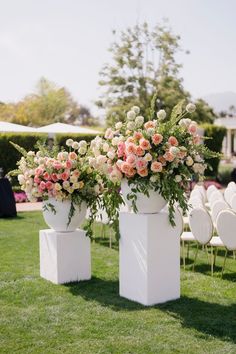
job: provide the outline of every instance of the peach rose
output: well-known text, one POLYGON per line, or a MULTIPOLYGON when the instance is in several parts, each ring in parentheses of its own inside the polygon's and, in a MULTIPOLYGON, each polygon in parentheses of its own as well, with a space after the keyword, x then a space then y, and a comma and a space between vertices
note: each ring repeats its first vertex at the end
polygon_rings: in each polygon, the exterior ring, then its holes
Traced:
POLYGON ((126 161, 129 165, 134 166, 135 166, 135 164, 136 160, 135 155, 131 154, 129 156, 128 154, 126 161))
POLYGON ((140 147, 145 150, 151 149, 149 148, 151 147, 149 141, 146 139, 142 138, 141 140, 140 138, 140 147))
POLYGON ((70 152, 69 155, 69 159, 72 160, 76 160, 77 158, 77 154, 74 152, 70 152))
POLYGON ((134 143, 128 143, 126 146, 126 153, 129 154, 135 153, 136 149, 136 147, 134 143))
POLYGON ((144 128, 147 130, 149 128, 155 128, 155 123, 153 121, 149 121, 144 124, 144 128))
POLYGON ((142 138, 143 138, 143 136, 141 132, 134 132, 134 139, 139 140, 142 138))
POLYGON ((149 169, 145 168, 141 170, 138 170, 137 173, 142 177, 146 177, 148 174, 148 170, 149 169))
POLYGON ((153 161, 155 162, 152 162, 151 166, 151 170, 154 172, 161 172, 162 170, 162 164, 159 162, 157 161, 153 161))
POLYGON ((154 134, 152 137, 152 142, 156 145, 160 144, 162 142, 163 138, 163 136, 161 134, 157 133, 158 134, 154 134))
POLYGON ((178 141, 174 136, 170 136, 168 140, 168 143, 173 146, 178 146, 178 141))
POLYGON ((129 172, 132 168, 132 166, 126 162, 123 162, 120 167, 121 171, 126 174, 126 173, 130 173, 129 172))
POLYGON ((145 152, 141 146, 137 146, 135 152, 136 155, 139 156, 143 156, 145 152))
POLYGON ((175 157, 174 156, 174 155, 167 151, 163 156, 166 161, 171 162, 173 161, 175 157))

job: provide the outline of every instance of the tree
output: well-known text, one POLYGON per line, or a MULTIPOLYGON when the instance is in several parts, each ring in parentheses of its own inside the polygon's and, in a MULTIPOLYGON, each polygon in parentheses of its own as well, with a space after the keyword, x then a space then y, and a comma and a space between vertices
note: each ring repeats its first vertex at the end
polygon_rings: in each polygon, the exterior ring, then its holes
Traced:
MULTIPOLYGON (((124 112, 129 110, 131 106, 137 105, 141 108, 141 112, 147 119, 149 112, 148 107, 150 107, 152 97, 156 92, 158 97, 156 104, 158 108, 165 109, 168 114, 180 99, 185 98, 190 101, 191 95, 184 90, 179 72, 181 65, 175 61, 175 57, 176 53, 181 50, 179 43, 180 37, 175 35, 166 24, 156 26, 151 31, 147 23, 133 27, 121 32, 120 37, 116 38, 110 48, 112 56, 112 64, 105 64, 100 74, 101 80, 98 82, 102 89, 102 93, 97 105, 106 111, 107 125, 112 125, 119 120, 124 120, 124 112)), ((208 104, 198 103, 201 110, 208 104)), ((203 118, 202 111, 198 118, 198 121, 203 118)), ((117 36, 115 30, 113 35, 117 36)))

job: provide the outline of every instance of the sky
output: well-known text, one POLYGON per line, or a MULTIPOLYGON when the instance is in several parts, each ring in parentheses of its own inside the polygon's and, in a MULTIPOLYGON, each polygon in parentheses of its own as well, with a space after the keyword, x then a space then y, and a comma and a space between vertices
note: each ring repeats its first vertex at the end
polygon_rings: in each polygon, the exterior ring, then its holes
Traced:
POLYGON ((38 0, 0 0, 0 101, 7 102, 15 102, 34 91, 37 81, 43 76, 59 85, 67 88, 78 102, 94 109, 94 102, 99 96, 100 91, 98 83, 100 71, 104 63, 111 61, 111 54, 107 51, 113 39, 112 30, 123 30, 128 27, 146 21, 152 26, 162 22, 163 18, 167 18, 174 33, 181 36, 180 44, 184 50, 189 50, 191 55, 186 55, 184 51, 177 55, 177 61, 183 64, 181 75, 184 80, 184 87, 196 98, 215 92, 236 91, 236 0, 38 0))

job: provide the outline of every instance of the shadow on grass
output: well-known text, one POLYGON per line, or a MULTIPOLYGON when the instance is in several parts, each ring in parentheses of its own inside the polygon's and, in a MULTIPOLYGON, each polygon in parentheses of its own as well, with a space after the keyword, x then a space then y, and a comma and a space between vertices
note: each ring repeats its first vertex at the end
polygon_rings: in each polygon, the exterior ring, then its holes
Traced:
POLYGON ((197 299, 184 296, 175 301, 170 301, 166 303, 148 307, 142 305, 128 300, 119 296, 119 285, 118 281, 101 279, 99 278, 93 277, 90 281, 77 283, 71 283, 65 285, 74 296, 81 296, 88 301, 95 301, 102 305, 115 311, 152 311, 158 309, 179 320, 183 327, 197 330, 199 332, 204 336, 212 336, 226 341, 230 341, 236 344, 236 304, 234 304, 227 306, 221 304, 208 302, 197 299))

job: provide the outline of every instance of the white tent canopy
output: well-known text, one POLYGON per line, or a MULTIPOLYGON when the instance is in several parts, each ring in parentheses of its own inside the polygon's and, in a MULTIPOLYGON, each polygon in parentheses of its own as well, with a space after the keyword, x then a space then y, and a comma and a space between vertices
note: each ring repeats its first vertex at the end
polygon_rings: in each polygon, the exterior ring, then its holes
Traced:
POLYGON ((40 132, 55 134, 58 133, 72 133, 91 134, 98 134, 101 132, 91 129, 85 128, 80 126, 76 126, 68 124, 60 123, 54 123, 49 125, 48 125, 38 128, 37 131, 40 132))
POLYGON ((0 133, 3 132, 32 132, 36 133, 38 130, 35 128, 30 127, 22 125, 12 123, 3 121, 0 121, 0 133))

